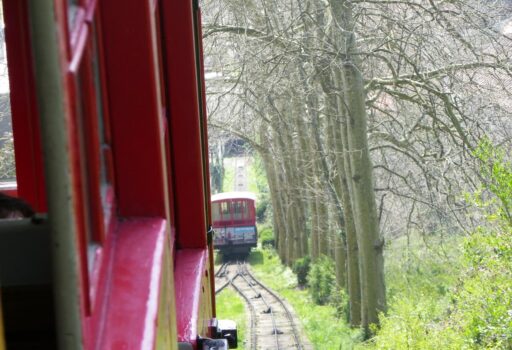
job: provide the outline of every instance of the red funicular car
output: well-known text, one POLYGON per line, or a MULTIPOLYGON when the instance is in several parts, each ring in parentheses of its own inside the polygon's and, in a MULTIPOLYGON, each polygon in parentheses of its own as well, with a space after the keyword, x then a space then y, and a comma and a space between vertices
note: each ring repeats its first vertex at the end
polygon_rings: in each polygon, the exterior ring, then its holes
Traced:
POLYGON ((257 247, 256 211, 255 206, 256 196, 250 192, 228 192, 212 195, 211 206, 213 227, 215 231, 214 242, 214 247, 226 255, 233 254, 248 254, 252 247, 257 247))

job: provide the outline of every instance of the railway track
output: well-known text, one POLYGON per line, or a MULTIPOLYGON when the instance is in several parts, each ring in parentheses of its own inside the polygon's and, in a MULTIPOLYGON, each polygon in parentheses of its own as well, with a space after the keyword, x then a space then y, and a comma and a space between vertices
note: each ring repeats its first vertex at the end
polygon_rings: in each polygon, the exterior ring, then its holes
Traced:
POLYGON ((248 269, 246 264, 242 262, 224 264, 216 271, 216 284, 220 286, 216 290, 216 295, 229 286, 230 286, 244 299, 248 307, 249 313, 249 335, 246 349, 257 350, 309 350, 311 347, 304 344, 299 330, 296 324, 295 318, 282 298, 267 287, 255 278, 248 269))

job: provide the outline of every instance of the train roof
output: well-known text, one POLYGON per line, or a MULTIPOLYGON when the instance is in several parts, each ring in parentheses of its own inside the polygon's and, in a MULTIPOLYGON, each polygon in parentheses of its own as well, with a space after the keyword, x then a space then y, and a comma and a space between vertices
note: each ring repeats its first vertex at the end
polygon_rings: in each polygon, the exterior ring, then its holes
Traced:
POLYGON ((256 200, 256 196, 255 194, 251 192, 240 191, 237 191, 233 192, 228 192, 220 193, 213 195, 212 194, 211 200, 212 202, 217 201, 229 199, 249 199, 254 201, 256 200))

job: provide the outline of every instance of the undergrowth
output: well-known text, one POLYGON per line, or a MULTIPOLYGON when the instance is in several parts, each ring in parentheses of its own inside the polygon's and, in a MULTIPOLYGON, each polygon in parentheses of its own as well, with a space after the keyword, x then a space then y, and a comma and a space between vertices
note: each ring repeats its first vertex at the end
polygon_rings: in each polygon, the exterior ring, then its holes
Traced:
POLYGON ((480 191, 465 198, 488 214, 484 225, 466 237, 452 237, 451 242, 442 246, 458 253, 449 255, 445 261, 436 259, 431 250, 428 260, 423 256, 414 256, 413 264, 409 264, 405 270, 388 257, 386 263, 388 267, 387 281, 390 293, 390 307, 387 316, 381 316, 381 328, 374 339, 364 345, 366 349, 414 349, 423 350, 454 349, 512 349, 512 163, 506 158, 508 153, 492 146, 487 140, 483 140, 473 154, 481 163, 481 174, 485 181, 480 191))

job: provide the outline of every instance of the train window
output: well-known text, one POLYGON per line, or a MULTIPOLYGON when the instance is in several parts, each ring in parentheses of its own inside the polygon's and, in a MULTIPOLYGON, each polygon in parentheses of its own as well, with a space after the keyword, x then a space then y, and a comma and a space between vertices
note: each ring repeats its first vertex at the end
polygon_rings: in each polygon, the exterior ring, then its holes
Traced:
POLYGON ((249 217, 249 210, 248 201, 245 201, 245 200, 241 202, 242 206, 242 213, 243 219, 248 219, 249 217))
MULTIPOLYGON (((73 121, 77 130, 76 137, 73 141, 78 153, 75 168, 79 175, 77 187, 79 220, 80 254, 82 272, 82 283, 84 295, 90 295, 85 301, 86 314, 91 312, 90 278, 100 252, 111 222, 113 219, 114 199, 110 137, 110 132, 103 79, 101 56, 101 40, 97 17, 97 12, 92 8, 87 10, 95 14, 90 22, 78 17, 73 25, 77 44, 73 49, 70 69, 74 79, 74 93, 72 97, 74 101, 75 111, 73 121), (86 25, 89 30, 83 30, 86 25)), ((78 11, 85 12, 80 7, 78 11)), ((92 6, 96 3, 91 2, 92 6)))
MULTIPOLYGON (((86 137, 83 132, 79 132, 78 137, 79 147, 81 155, 79 158, 82 183, 81 184, 80 202, 85 204, 83 206, 83 211, 85 218, 84 223, 82 223, 88 242, 93 242, 97 240, 93 233, 92 223, 93 219, 91 209, 92 198, 91 200, 92 191, 90 177, 87 171, 89 167, 87 163, 88 156, 87 143, 86 137)), ((79 130, 87 130, 88 126, 86 123, 86 119, 88 115, 86 100, 86 95, 83 88, 83 72, 81 74, 76 75, 77 96, 77 122, 79 130)))
POLYGON ((108 203, 107 192, 112 182, 111 150, 110 143, 110 130, 108 127, 108 121, 104 112, 103 99, 103 89, 101 75, 101 66, 98 53, 99 53, 98 38, 97 29, 94 21, 92 24, 92 45, 93 45, 91 58, 94 81, 94 89, 96 96, 96 102, 98 122, 98 133, 100 149, 100 169, 101 197, 104 210, 108 210, 110 203, 108 203))
POLYGON ((231 215, 230 210, 230 206, 228 202, 224 201, 225 202, 221 202, 221 211, 222 219, 225 220, 230 220, 231 215))
POLYGON ((234 201, 233 204, 234 204, 233 217, 234 220, 238 220, 242 219, 243 215, 242 201, 234 201))
POLYGON ((4 31, 3 13, 0 13, 0 97, 0 185, 5 184, 7 187, 10 182, 13 188, 16 176, 14 154, 14 149, 12 125, 10 99, 9 79, 7 67, 7 60, 4 31))
POLYGON ((247 202, 243 200, 239 200, 235 202, 234 203, 234 219, 237 220, 247 219, 249 216, 247 202))
POLYGON ((80 60, 78 76, 82 79, 77 82, 79 105, 82 110, 79 123, 83 123, 81 130, 85 142, 81 149, 87 161, 85 165, 87 183, 90 189, 91 197, 88 203, 92 211, 93 230, 89 242, 102 242, 106 233, 111 219, 114 201, 113 178, 113 164, 111 146, 111 133, 108 113, 104 101, 106 102, 103 66, 101 60, 102 46, 97 11, 89 25, 90 30, 85 50, 80 60))
POLYGON ((70 29, 72 28, 74 23, 77 16, 78 11, 79 7, 79 1, 77 0, 67 0, 68 4, 68 26, 70 29))

